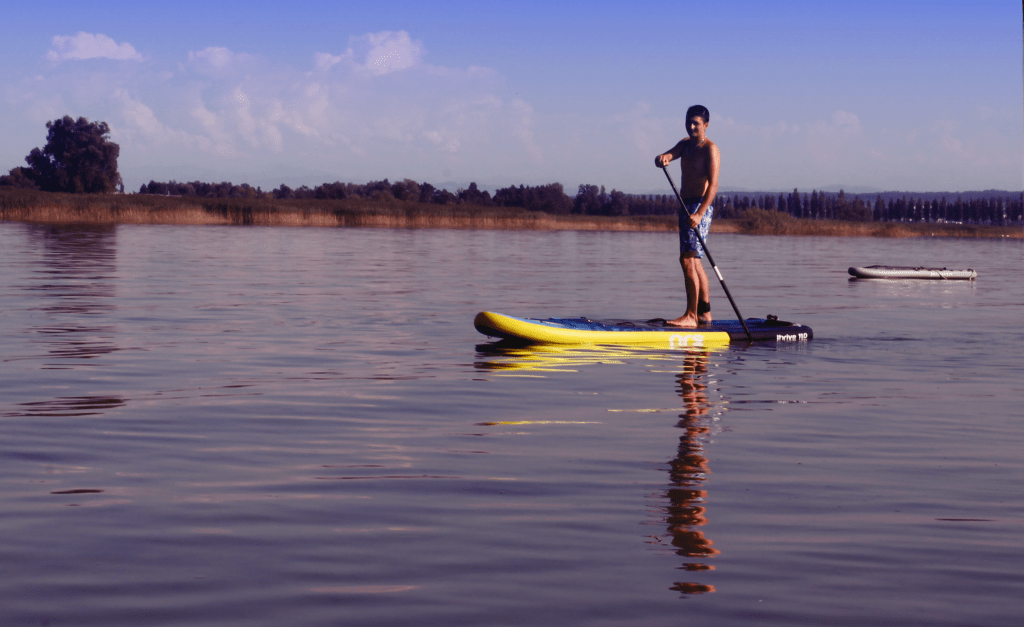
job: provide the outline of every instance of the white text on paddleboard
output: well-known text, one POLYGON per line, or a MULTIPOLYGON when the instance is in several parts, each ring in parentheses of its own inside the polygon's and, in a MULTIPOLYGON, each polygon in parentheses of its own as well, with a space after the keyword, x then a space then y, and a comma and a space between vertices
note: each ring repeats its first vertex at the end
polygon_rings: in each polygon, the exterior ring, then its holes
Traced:
POLYGON ((704 335, 684 335, 672 334, 669 339, 669 349, 679 349, 691 347, 702 347, 704 343, 704 335))
POLYGON ((797 341, 805 341, 809 338, 807 333, 800 333, 798 334, 777 334, 776 341, 782 342, 784 341, 788 341, 792 342, 797 341))

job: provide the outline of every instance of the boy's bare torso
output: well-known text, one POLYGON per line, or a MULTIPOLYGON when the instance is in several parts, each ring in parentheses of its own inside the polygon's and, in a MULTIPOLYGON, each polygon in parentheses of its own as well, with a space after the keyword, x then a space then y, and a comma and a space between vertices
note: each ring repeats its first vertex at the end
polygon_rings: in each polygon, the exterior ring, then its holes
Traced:
POLYGON ((716 145, 709 139, 705 138, 702 144, 697 144, 694 139, 687 137, 682 140, 673 148, 672 153, 678 155, 681 171, 681 186, 680 193, 685 198, 698 198, 704 196, 710 183, 711 170, 712 148, 716 145))

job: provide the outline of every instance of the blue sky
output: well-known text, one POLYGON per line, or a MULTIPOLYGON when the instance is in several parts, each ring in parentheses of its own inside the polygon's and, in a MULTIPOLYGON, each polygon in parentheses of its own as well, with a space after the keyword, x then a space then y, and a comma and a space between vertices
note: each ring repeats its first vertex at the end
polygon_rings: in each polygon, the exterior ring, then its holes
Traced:
POLYGON ((129 190, 152 179, 248 182, 268 190, 277 186, 410 178, 436 184, 477 182, 483 187, 561 182, 572 195, 581 182, 641 193, 661 190, 665 182, 652 159, 684 136, 683 115, 688 104, 703 103, 713 112, 708 134, 721 148, 724 189, 783 190, 845 186, 847 190, 951 191, 1024 188, 1024 115, 1021 6, 1015 2, 916 2, 602 2, 228 2, 171 3, 79 2, 20 3, 7 9, 0 46, 0 171, 22 165, 25 154, 45 142, 45 122, 67 114, 107 122, 121 148, 120 169, 129 190))

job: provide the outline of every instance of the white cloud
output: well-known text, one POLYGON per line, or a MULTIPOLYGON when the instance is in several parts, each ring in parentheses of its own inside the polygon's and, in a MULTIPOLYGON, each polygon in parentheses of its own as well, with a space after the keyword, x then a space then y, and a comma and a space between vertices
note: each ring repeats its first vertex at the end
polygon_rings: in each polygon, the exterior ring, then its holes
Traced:
POLYGON ((430 73, 443 74, 454 72, 458 74, 480 72, 482 68, 471 67, 465 72, 448 68, 426 66, 422 63, 426 52, 421 41, 412 39, 406 31, 384 31, 350 38, 348 49, 338 56, 327 52, 316 52, 313 57, 313 65, 318 71, 325 72, 339 65, 350 71, 363 76, 382 76, 419 67, 430 73))
MULTIPOLYGON (((156 155, 158 145, 167 152, 166 160, 186 164, 191 169, 241 170, 240 178, 250 177, 254 170, 274 171, 277 161, 296 171, 304 168, 339 172, 330 176, 352 180, 398 175, 437 181, 444 169, 484 178, 494 172, 504 175, 513 161, 542 162, 544 153, 534 137, 532 106, 523 100, 503 97, 500 77, 494 70, 474 66, 456 68, 425 64, 425 47, 405 32, 381 32, 350 38, 351 47, 340 53, 320 52, 313 55, 308 68, 291 68, 260 57, 217 46, 191 52, 171 76, 157 68, 140 73, 124 73, 114 99, 108 96, 114 115, 103 114, 126 141, 122 161, 136 154, 156 155), (144 73, 147 86, 138 85, 144 73)), ((172 178, 174 174, 155 174, 145 178, 172 178)))
POLYGON ((120 114, 116 123, 112 130, 112 134, 122 145, 123 150, 147 151, 157 153, 169 149, 204 149, 208 143, 201 137, 179 130, 173 129, 161 122, 151 108, 132 96, 125 89, 118 89, 114 94, 114 99, 120 106, 120 114))
POLYGON ((211 153, 219 157, 240 157, 244 154, 236 148, 235 139, 226 129, 224 117, 199 104, 190 111, 193 118, 199 123, 201 128, 200 132, 206 141, 203 144, 204 151, 211 153))
POLYGON ((533 125, 533 107, 528 103, 518 98, 511 101, 509 121, 513 136, 519 139, 529 154, 538 162, 544 162, 543 153, 534 140, 533 125))
POLYGON ((423 133, 427 139, 441 150, 453 153, 458 152, 461 144, 457 138, 444 131, 438 130, 430 130, 423 133))
POLYGON ((378 33, 372 33, 354 38, 350 41, 350 50, 357 54, 365 55, 361 68, 369 74, 379 76, 411 68, 420 64, 425 54, 422 42, 412 40, 407 32, 403 31, 394 32, 386 31, 378 33))
POLYGON ((96 34, 80 32, 73 36, 57 36, 53 37, 51 49, 47 52, 46 57, 49 61, 58 62, 69 60, 81 60, 99 58, 115 60, 132 60, 141 61, 142 57, 131 44, 127 43, 118 44, 111 38, 103 34, 96 34))
POLYGON ((223 69, 229 66, 233 60, 237 55, 226 48, 220 47, 210 47, 197 52, 189 51, 189 62, 198 62, 214 69, 223 69))
POLYGON ((350 55, 332 55, 328 53, 319 52, 314 54, 314 66, 320 71, 325 72, 343 60, 350 57, 350 55))
POLYGON ((130 128, 146 137, 161 143, 169 135, 169 131, 157 118, 150 107, 137 100, 132 98, 121 89, 117 95, 122 103, 124 120, 130 128))
POLYGON ((237 53, 223 47, 209 47, 199 51, 189 51, 187 71, 193 71, 203 75, 214 77, 226 77, 239 70, 244 66, 252 64, 259 59, 256 56, 244 53, 237 53))
POLYGON ((837 110, 833 115, 833 119, 834 123, 840 126, 859 126, 860 122, 857 115, 843 110, 837 110))

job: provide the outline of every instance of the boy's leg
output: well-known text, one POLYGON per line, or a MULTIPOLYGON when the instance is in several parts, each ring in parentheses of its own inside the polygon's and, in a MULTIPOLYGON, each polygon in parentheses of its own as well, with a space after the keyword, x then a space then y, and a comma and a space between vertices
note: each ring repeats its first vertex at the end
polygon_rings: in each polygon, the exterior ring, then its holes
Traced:
POLYGON ((695 258, 698 284, 699 289, 696 307, 696 314, 699 323, 708 323, 712 322, 712 317, 710 313, 710 290, 708 278, 703 266, 701 258, 695 258))
MULTIPOLYGON (((699 200, 691 199, 686 213, 680 211, 680 262, 683 270, 687 296, 687 309, 684 315, 668 322, 668 324, 685 328, 696 328, 700 322, 710 322, 710 293, 708 279, 702 264, 703 251, 700 247, 698 238, 689 224, 686 215, 699 206, 699 200)), ((711 221, 713 209, 709 206, 699 227, 702 237, 706 237, 711 221)))
POLYGON ((706 296, 708 291, 707 277, 703 270, 701 259, 696 256, 696 252, 691 251, 680 255, 680 262, 683 270, 687 297, 687 306, 686 313, 681 317, 668 321, 669 325, 685 328, 694 328, 698 327, 697 305, 702 289, 701 277, 703 277, 703 290, 706 296))

